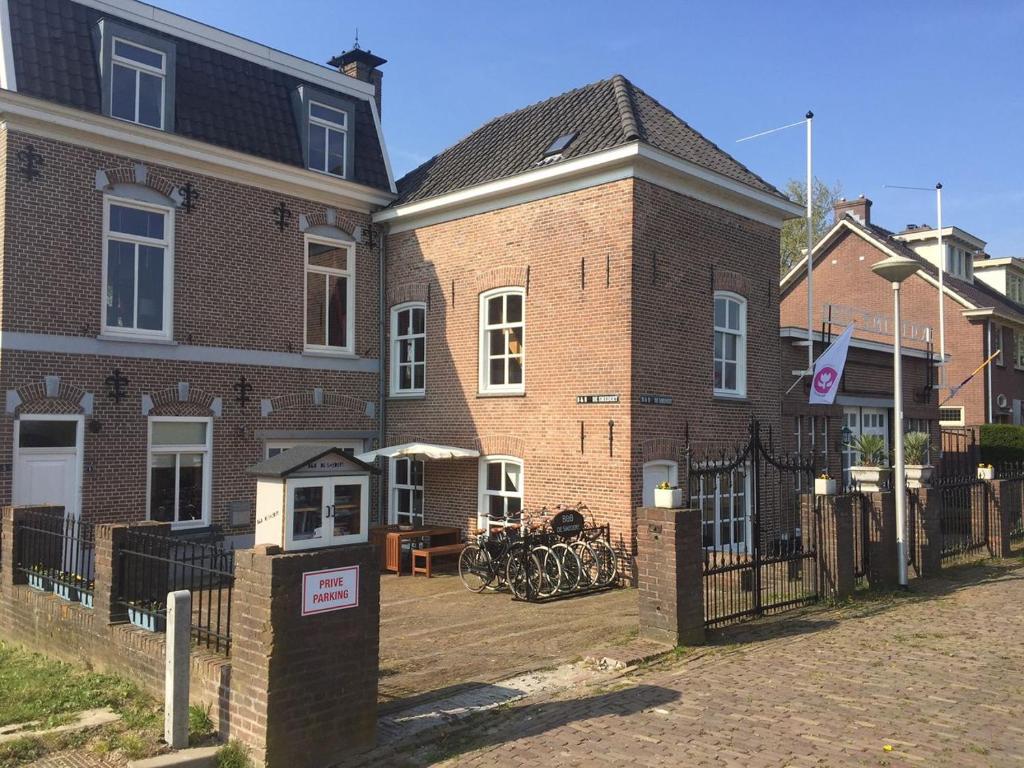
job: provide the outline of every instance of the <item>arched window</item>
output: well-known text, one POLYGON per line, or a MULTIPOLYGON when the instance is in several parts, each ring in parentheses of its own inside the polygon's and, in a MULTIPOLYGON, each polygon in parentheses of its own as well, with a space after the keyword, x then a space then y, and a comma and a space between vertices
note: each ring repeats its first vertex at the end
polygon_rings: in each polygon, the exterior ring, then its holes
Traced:
POLYGON ((678 486, 678 463, 670 460, 657 460, 643 464, 642 506, 647 507, 654 507, 654 489, 662 483, 667 483, 673 487, 678 486))
POLYGON ((479 496, 478 520, 480 527, 486 527, 488 516, 497 517, 521 513, 523 500, 523 461, 512 456, 489 456, 480 458, 479 496))
POLYGON ((305 347, 308 352, 354 353, 355 279, 354 248, 352 244, 307 233, 305 239, 306 258, 305 275, 305 347))
POLYGON ((423 395, 425 391, 425 345, 426 339, 425 320, 426 306, 421 301, 397 305, 391 309, 391 396, 408 396, 423 395))
POLYGON ((746 300, 739 295, 729 292, 715 292, 714 300, 714 395, 729 397, 746 397, 746 300))
POLYGON ((522 394, 525 389, 525 291, 521 288, 501 288, 480 294, 480 359, 479 392, 486 394, 522 394))

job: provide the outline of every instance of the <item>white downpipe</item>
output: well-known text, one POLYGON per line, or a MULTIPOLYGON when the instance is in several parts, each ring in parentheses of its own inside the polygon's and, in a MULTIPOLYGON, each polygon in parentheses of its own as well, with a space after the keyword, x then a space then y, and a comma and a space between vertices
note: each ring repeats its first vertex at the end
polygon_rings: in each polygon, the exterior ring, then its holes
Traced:
POLYGON ((945 353, 944 304, 944 278, 946 258, 943 245, 942 224, 942 183, 936 183, 936 193, 939 264, 939 305, 938 309, 939 315, 939 324, 940 346, 939 369, 940 375, 939 384, 940 388, 946 384, 945 353))
POLYGON ((814 243, 813 222, 813 184, 812 161, 812 136, 813 112, 806 112, 806 169, 807 173, 806 190, 806 207, 807 229, 806 245, 807 249, 807 321, 808 333, 807 337, 808 351, 806 372, 810 375, 814 367, 813 337, 814 325, 813 272, 813 257, 812 252, 814 243))
POLYGON ((895 497, 898 561, 898 582, 900 586, 906 586, 908 582, 907 564, 905 467, 904 462, 904 434, 902 378, 902 350, 900 326, 900 282, 893 282, 894 300, 894 314, 896 329, 894 344, 894 428, 895 453, 894 480, 893 486, 895 497))

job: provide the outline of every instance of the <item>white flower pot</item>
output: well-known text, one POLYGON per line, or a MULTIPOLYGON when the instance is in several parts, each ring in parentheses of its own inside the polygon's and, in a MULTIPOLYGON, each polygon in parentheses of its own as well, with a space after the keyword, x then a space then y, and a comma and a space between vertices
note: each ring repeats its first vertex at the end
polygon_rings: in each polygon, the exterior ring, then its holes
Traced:
POLYGON ((977 467, 977 478, 983 480, 994 480, 994 476, 995 472, 994 467, 977 467))
POLYGON ((814 491, 816 495, 836 495, 837 483, 836 479, 830 478, 814 478, 814 491))
POLYGON ((930 465, 905 465, 905 472, 906 484, 908 488, 915 489, 925 488, 930 486, 930 480, 934 471, 934 467, 930 465))
POLYGON ((655 507, 660 508, 681 508, 683 500, 683 492, 681 488, 661 489, 655 488, 654 495, 655 507))
POLYGON ((850 469, 851 480, 854 481, 859 491, 866 493, 877 492, 881 490, 880 486, 887 478, 890 471, 888 467, 856 466, 852 466, 850 469))

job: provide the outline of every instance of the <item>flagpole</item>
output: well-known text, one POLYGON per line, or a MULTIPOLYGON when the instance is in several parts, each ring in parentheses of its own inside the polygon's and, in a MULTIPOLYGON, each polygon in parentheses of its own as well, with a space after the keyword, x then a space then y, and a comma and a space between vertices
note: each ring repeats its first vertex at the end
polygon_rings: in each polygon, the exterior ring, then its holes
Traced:
POLYGON ((942 220, 942 184, 937 182, 935 186, 936 194, 937 216, 938 246, 939 256, 938 260, 939 266, 939 303, 938 310, 939 314, 940 348, 939 371, 940 371, 939 384, 940 390, 946 384, 945 377, 945 344, 944 321, 944 277, 946 258, 943 247, 942 220))
POLYGON ((807 178, 806 182, 807 256, 807 326, 808 332, 807 341, 808 347, 807 366, 806 370, 810 376, 814 366, 813 345, 813 322, 814 312, 813 289, 813 256, 812 252, 814 235, 813 228, 813 185, 812 162, 812 134, 813 112, 809 110, 806 114, 806 168, 807 178))

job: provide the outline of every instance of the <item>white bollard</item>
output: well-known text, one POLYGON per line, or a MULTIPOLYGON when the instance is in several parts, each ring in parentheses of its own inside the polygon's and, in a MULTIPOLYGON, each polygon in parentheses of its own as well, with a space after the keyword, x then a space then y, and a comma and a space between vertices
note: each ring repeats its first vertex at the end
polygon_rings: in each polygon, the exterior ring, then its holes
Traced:
POLYGON ((165 688, 165 716, 164 739, 172 749, 180 749, 188 747, 189 727, 189 711, 191 595, 186 589, 167 593, 167 606, 165 688))

